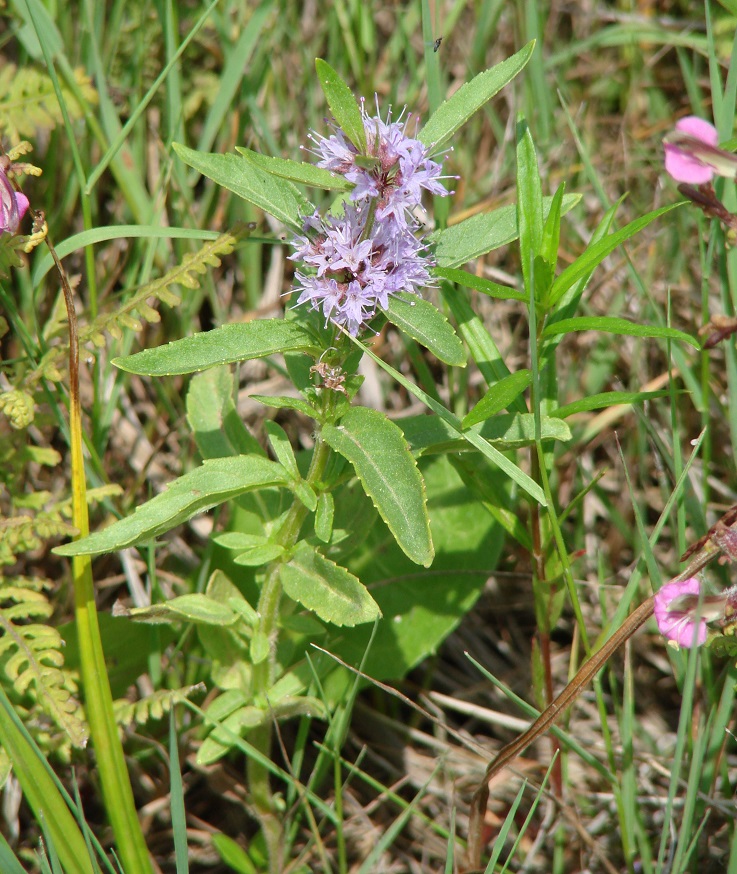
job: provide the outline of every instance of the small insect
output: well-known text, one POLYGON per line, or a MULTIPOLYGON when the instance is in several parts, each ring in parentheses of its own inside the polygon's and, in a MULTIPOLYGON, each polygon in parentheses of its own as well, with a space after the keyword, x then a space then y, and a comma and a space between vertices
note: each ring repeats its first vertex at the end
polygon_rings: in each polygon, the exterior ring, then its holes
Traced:
POLYGON ((439 49, 441 45, 443 38, 441 34, 434 42, 433 51, 436 53, 439 49))

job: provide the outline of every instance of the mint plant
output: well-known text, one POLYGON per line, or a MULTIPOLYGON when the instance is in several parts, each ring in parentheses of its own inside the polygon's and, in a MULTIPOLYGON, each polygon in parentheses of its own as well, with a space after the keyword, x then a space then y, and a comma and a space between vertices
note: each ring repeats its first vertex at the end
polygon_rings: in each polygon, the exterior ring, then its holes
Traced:
POLYGON ((284 317, 231 324, 114 361, 125 372, 148 376, 193 374, 187 398, 187 417, 203 461, 132 515, 55 551, 64 556, 94 555, 150 542, 199 513, 228 502, 225 526, 212 536, 210 576, 202 590, 127 612, 134 621, 194 624, 211 665, 209 681, 218 689, 205 714, 208 727, 198 761, 210 764, 236 747, 246 750, 249 800, 265 837, 270 871, 283 870, 286 850, 283 802, 272 778, 287 779, 271 760, 275 722, 292 717, 328 718, 336 750, 346 726, 333 715, 353 694, 340 660, 374 677, 399 676, 431 652, 473 604, 508 535, 534 554, 534 591, 541 632, 548 639, 568 598, 588 647, 554 488, 556 446, 571 440, 570 414, 660 396, 653 392, 606 392, 563 406, 558 396, 555 354, 562 337, 571 331, 594 330, 697 344, 684 332, 615 318, 575 316, 594 268, 613 250, 670 208, 656 210, 611 233, 616 209, 609 210, 580 258, 558 271, 561 218, 579 199, 559 188, 553 197, 543 197, 532 136, 523 119, 517 129, 518 202, 423 235, 416 214, 425 193, 444 198, 443 155, 454 132, 525 66, 533 47, 529 46, 459 89, 418 131, 411 131, 411 116, 370 115, 326 62, 317 61, 318 76, 333 117, 333 134, 312 136, 318 164, 262 156, 244 148, 240 155, 206 154, 175 144, 180 159, 280 221, 294 245, 296 300, 288 303, 284 317), (238 418, 233 400, 236 385, 228 364, 282 355, 296 395, 256 396, 268 408, 295 410, 311 419, 314 447, 298 454, 277 422, 263 426, 268 452, 238 418), (420 371, 421 387, 374 353, 370 341, 388 323, 449 368, 465 366, 469 350, 489 388, 474 408, 457 413, 420 371), (524 303, 529 321, 530 367, 512 373, 461 288, 524 303), (357 402, 362 357, 369 357, 430 412, 396 421, 357 402), (467 262, 519 238, 523 290, 500 285, 462 269, 467 262), (303 192, 303 186, 337 192, 328 213, 319 211, 303 192), (443 309, 419 294, 439 287, 443 309), (528 508, 529 528, 525 528, 514 509, 520 503, 528 508), (433 565, 432 577, 416 573, 433 565))

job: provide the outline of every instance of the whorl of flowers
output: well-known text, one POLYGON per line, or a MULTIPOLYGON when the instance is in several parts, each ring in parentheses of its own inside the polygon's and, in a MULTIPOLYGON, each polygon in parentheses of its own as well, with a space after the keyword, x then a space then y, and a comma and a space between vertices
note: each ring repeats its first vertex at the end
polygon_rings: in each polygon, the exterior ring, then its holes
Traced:
POLYGON ((293 240, 296 251, 292 259, 314 269, 314 273, 296 272, 299 295, 297 304, 310 302, 313 309, 322 310, 326 319, 344 327, 353 335, 375 315, 377 308, 386 308, 390 296, 399 291, 418 293, 431 280, 430 269, 434 263, 416 234, 419 225, 412 211, 421 204, 423 189, 441 197, 449 193, 440 182, 442 165, 430 159, 426 146, 405 133, 410 116, 403 122, 369 115, 361 108, 367 144, 366 153, 362 155, 339 127, 328 138, 312 134, 319 166, 341 175, 354 184, 342 215, 322 218, 317 212, 304 220, 304 233, 293 240))

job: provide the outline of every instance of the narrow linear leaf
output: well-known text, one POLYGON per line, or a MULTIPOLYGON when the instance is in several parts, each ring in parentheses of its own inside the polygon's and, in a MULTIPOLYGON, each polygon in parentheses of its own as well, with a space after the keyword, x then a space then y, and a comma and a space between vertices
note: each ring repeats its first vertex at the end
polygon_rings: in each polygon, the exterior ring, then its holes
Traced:
POLYGON ((646 227, 657 218, 683 204, 675 203, 655 210, 631 222, 619 231, 609 235, 588 247, 579 257, 556 278, 551 289, 548 306, 552 306, 559 301, 568 289, 580 279, 588 274, 621 244, 646 227))
POLYGON ((501 380, 489 389, 485 395, 463 419, 461 424, 464 429, 490 418, 510 406, 521 393, 532 383, 532 373, 528 370, 520 370, 501 380))
POLYGON ((527 301, 525 293, 475 275, 467 271, 454 268, 434 268, 435 275, 462 286, 476 290, 493 298, 527 301))
POLYGON ((372 621, 381 616, 381 611, 365 587, 355 576, 311 548, 303 541, 298 545, 291 560, 281 566, 279 573, 284 592, 291 598, 313 612, 322 620, 341 626, 353 626, 372 621))
POLYGON ((697 349, 701 348, 699 341, 687 333, 668 327, 648 325, 632 322, 621 318, 603 317, 577 317, 549 323, 543 331, 543 336, 550 336, 572 332, 591 330, 620 335, 639 337, 648 337, 675 340, 679 340, 697 349))
POLYGON ((360 153, 366 153, 366 136, 360 109, 352 92, 334 69, 322 59, 316 59, 315 65, 320 84, 334 119, 347 137, 353 143, 360 153))
POLYGON ((658 391, 635 392, 613 391, 601 393, 580 399, 570 404, 565 405, 551 412, 551 416, 563 419, 578 413, 596 410, 618 405, 628 405, 667 396, 671 393, 667 389, 658 391))
POLYGON ((298 398, 294 398, 286 396, 266 396, 258 394, 252 394, 250 398, 270 407, 277 409, 291 409, 300 412, 309 417, 314 419, 317 411, 308 402, 298 398))
POLYGON ((246 148, 236 147, 236 151, 261 169, 273 175, 295 182, 326 190, 339 190, 344 191, 353 187, 351 183, 343 177, 313 164, 275 157, 266 156, 246 148))
POLYGON ((313 213, 314 207, 291 182, 265 171, 252 162, 234 154, 202 153, 175 142, 173 149, 184 162, 202 174, 273 216, 295 232, 302 233, 302 217, 313 213))
MULTIPOLYGON (((513 242, 518 236, 516 206, 510 205, 485 213, 478 214, 447 228, 433 232, 428 239, 437 245, 434 252, 439 268, 456 268, 488 252, 513 242)), ((581 195, 564 195, 561 212, 566 213, 580 201, 581 195)), ((543 202, 543 218, 547 219, 552 201, 552 197, 544 197, 543 202)))
POLYGON ((250 455, 206 460, 201 466, 172 482, 165 491, 137 508, 133 514, 114 523, 107 528, 70 543, 54 548, 58 555, 94 555, 118 550, 157 537, 194 516, 223 502, 252 490, 272 486, 284 486, 287 481, 286 473, 281 465, 258 456, 250 455))
POLYGON ((435 111, 418 135, 418 139, 425 145, 436 151, 479 109, 517 75, 528 62, 534 48, 533 40, 514 55, 494 67, 479 74, 460 88, 435 111))
POLYGON ((314 340, 306 330, 296 323, 280 319, 269 319, 223 325, 210 331, 197 333, 160 347, 145 350, 132 355, 113 359, 113 364, 126 372, 151 376, 163 376, 183 374, 201 371, 214 366, 264 357, 288 350, 297 351, 308 351, 319 355, 319 350, 314 340))
POLYGON ((383 310, 389 321, 426 348, 441 361, 453 366, 466 366, 466 356, 463 344, 443 313, 433 304, 415 295, 407 293, 399 293, 390 298, 387 310, 383 310))
POLYGON ((380 412, 362 407, 352 407, 337 425, 325 425, 321 435, 328 445, 351 463, 365 491, 386 523, 400 547, 414 562, 427 566, 431 564, 434 553, 430 532, 424 481, 410 452, 401 429, 380 412))

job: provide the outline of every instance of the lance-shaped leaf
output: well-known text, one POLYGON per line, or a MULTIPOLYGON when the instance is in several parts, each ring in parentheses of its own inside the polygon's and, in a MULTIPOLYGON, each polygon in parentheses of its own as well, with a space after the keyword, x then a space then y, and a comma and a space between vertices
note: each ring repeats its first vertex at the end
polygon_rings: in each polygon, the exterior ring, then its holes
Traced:
POLYGON ((371 499, 401 548, 415 563, 430 566, 434 553, 430 532, 424 482, 400 428, 377 411, 361 407, 352 407, 337 425, 327 425, 323 428, 322 437, 328 445, 352 464, 365 492, 371 499))
POLYGON ((306 351, 319 354, 319 349, 313 337, 297 323, 280 319, 269 319, 223 325, 210 331, 194 334, 163 346, 144 350, 132 355, 113 359, 113 363, 122 370, 140 375, 159 376, 183 374, 205 370, 210 367, 263 357, 286 351, 306 351))
POLYGON ((399 293, 389 298, 389 307, 383 311, 390 322, 430 351, 440 360, 451 365, 466 366, 466 355, 461 341, 442 312, 431 303, 415 295, 407 293, 399 293))
POLYGON ((164 603, 126 610, 124 614, 137 621, 152 624, 156 624, 187 621, 198 624, 218 626, 228 626, 234 624, 239 618, 239 613, 209 595, 202 593, 192 593, 170 599, 164 603))
POLYGON ((682 341, 699 350, 700 346, 699 340, 686 333, 669 327, 642 324, 615 317, 595 316, 593 317, 578 317, 549 322, 544 329, 543 336, 550 336, 574 332, 592 330, 619 335, 639 337, 649 337, 682 341))
POLYGON ((237 151, 247 159, 263 170, 276 176, 314 187, 327 190, 347 190, 353 187, 352 183, 340 176, 328 170, 309 163, 263 155, 246 148, 236 147, 237 151))
POLYGON ((332 114, 338 126, 361 153, 365 154, 367 145, 365 131, 360 110, 355 98, 349 88, 334 69, 322 59, 316 59, 316 69, 319 80, 332 114))
POLYGON ((464 429, 486 420, 512 405, 516 398, 532 383, 532 373, 528 370, 520 370, 502 379, 490 388, 484 396, 464 418, 461 423, 464 429))
POLYGON ((341 626, 353 626, 372 621, 381 615, 378 606, 365 587, 353 574, 323 556, 303 541, 297 547, 290 561, 280 567, 279 574, 284 591, 288 596, 316 614, 322 620, 341 626))
MULTIPOLYGON (((436 231, 428 239, 437 245, 434 252, 439 268, 456 268, 488 252, 514 241, 518 235, 516 206, 512 205, 477 215, 444 229, 436 231)), ((565 195, 560 206, 561 214, 565 214, 579 202, 581 195, 565 195)), ((543 219, 547 218, 553 201, 552 197, 544 197, 543 202, 543 219)))
POLYGON ((435 111, 417 137, 422 143, 436 151, 480 108, 516 76, 524 67, 528 61, 534 48, 534 41, 529 43, 514 55, 494 67, 479 74, 460 88, 435 111))
POLYGON ((268 213, 296 232, 302 233, 302 217, 313 213, 314 207, 293 183, 265 171, 252 162, 234 154, 202 153, 174 142, 173 147, 178 156, 191 167, 237 195, 268 213))
POLYGON ((285 485, 288 479, 286 471, 278 464, 257 456, 249 455, 207 460, 199 467, 172 482, 165 491, 137 508, 133 514, 114 523, 106 528, 74 542, 54 548, 57 554, 68 556, 86 554, 94 555, 119 550, 157 537, 199 513, 254 489, 285 485))

